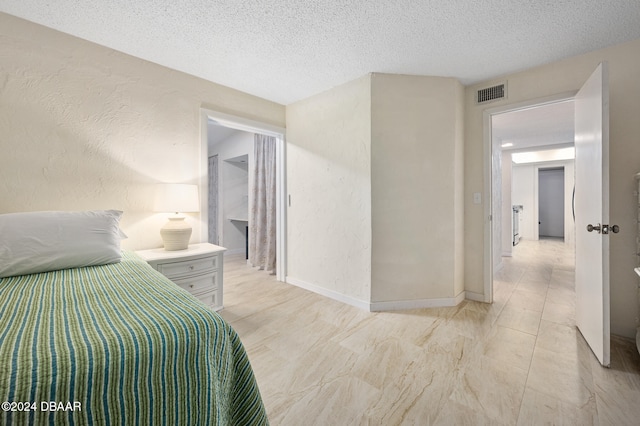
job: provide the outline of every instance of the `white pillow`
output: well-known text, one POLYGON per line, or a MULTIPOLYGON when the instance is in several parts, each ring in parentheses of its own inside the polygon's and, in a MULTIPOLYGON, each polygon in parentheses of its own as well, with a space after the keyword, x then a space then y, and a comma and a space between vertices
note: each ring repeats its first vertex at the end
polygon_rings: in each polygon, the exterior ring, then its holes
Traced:
POLYGON ((57 211, 0 214, 0 278, 11 276, 28 274, 86 266, 92 266, 120 262, 122 256, 120 241, 124 236, 119 227, 119 222, 122 212, 115 210, 67 212, 57 211))

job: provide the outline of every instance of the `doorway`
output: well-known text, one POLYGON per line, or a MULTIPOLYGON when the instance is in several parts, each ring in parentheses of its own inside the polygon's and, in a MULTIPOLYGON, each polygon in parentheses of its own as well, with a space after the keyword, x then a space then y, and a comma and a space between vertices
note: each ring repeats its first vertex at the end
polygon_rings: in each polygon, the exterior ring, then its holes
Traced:
POLYGON ((556 238, 565 239, 564 206, 564 193, 565 171, 563 167, 561 168, 540 168, 538 174, 538 217, 539 237, 556 238))
POLYGON ((572 102, 574 110, 573 119, 573 132, 575 167, 575 214, 574 218, 576 233, 574 262, 576 298, 575 303, 575 324, 602 366, 610 366, 610 320, 609 267, 609 176, 609 104, 608 65, 601 62, 577 92, 570 96, 558 96, 538 102, 526 102, 518 105, 487 110, 483 112, 485 160, 485 186, 488 201, 485 205, 486 220, 485 225, 485 252, 484 301, 491 303, 493 299, 493 266, 491 260, 494 252, 492 215, 495 210, 492 194, 494 187, 494 176, 499 175, 500 170, 494 168, 494 148, 497 144, 492 119, 508 111, 518 112, 548 106, 559 105, 563 102, 572 102), (598 233, 590 235, 593 230, 598 233))
MULTIPOLYGON (((521 208, 519 228, 521 237, 537 240, 539 236, 538 176, 541 169, 562 167, 566 161, 573 158, 574 127, 573 100, 575 93, 569 93, 542 99, 489 109, 484 112, 485 142, 485 169, 488 173, 488 177, 485 181, 485 193, 489 194, 484 207, 486 216, 489 220, 485 227, 485 251, 484 302, 491 303, 493 299, 493 274, 501 268, 503 255, 510 256, 511 250, 503 245, 512 240, 509 236, 513 228, 511 211, 514 205, 521 208), (510 180, 512 175, 521 174, 525 165, 530 165, 527 170, 526 199, 519 193, 512 193, 510 180), (531 234, 526 233, 531 228, 531 234)), ((566 207, 567 181, 564 185, 564 209, 566 219, 566 207)))
POLYGON ((256 133, 274 137, 276 141, 276 269, 276 280, 285 281, 286 275, 286 181, 285 144, 284 139, 285 129, 280 127, 211 110, 201 108, 201 186, 200 190, 201 202, 201 220, 204 224, 201 239, 206 242, 208 235, 208 218, 209 214, 208 203, 209 194, 207 170, 208 154, 208 137, 210 122, 222 129, 226 129, 230 133, 238 130, 254 134, 256 133))

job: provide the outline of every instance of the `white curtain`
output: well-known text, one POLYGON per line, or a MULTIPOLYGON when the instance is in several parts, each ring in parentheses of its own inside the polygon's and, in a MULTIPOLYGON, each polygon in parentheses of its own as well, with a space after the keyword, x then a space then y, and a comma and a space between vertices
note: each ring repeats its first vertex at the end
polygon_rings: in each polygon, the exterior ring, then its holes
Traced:
POLYGON ((208 242, 214 244, 219 244, 218 235, 218 155, 215 155, 208 158, 208 235, 208 242))
POLYGON ((255 134, 254 141, 253 183, 250 196, 252 201, 250 215, 249 246, 249 262, 254 266, 269 271, 275 272, 276 261, 276 137, 255 134))

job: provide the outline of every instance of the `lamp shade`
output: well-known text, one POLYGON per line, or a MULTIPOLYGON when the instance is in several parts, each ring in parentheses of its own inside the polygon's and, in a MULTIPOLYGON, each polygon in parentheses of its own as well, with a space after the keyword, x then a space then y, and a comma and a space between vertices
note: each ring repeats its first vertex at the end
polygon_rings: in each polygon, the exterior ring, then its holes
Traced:
POLYGON ((199 212, 199 207, 198 189, 197 185, 185 184, 157 184, 154 210, 158 212, 199 212))

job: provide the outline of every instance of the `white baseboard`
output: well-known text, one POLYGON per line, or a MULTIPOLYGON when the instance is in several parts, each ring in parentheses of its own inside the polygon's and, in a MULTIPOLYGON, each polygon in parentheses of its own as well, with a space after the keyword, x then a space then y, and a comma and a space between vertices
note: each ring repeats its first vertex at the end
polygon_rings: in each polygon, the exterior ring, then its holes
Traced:
POLYGON ((293 277, 287 276, 285 282, 290 284, 343 303, 371 312, 396 311, 425 308, 448 307, 452 307, 456 306, 466 299, 480 302, 484 302, 484 295, 468 291, 463 291, 455 297, 449 298, 423 299, 395 301, 371 302, 371 303, 350 297, 335 291, 318 286, 293 277))
POLYGON ((340 293, 335 291, 318 286, 289 276, 286 276, 285 282, 321 295, 340 302, 356 307, 363 310, 370 311, 369 303, 340 293))
POLYGON ((470 300, 480 302, 485 302, 485 298, 484 294, 481 294, 469 291, 465 291, 467 292, 464 292, 466 300, 470 300))
POLYGON ((451 307, 456 306, 465 299, 465 293, 463 290, 458 296, 451 298, 421 299, 396 301, 372 302, 370 308, 370 312, 393 311, 427 308, 444 307, 451 307))

